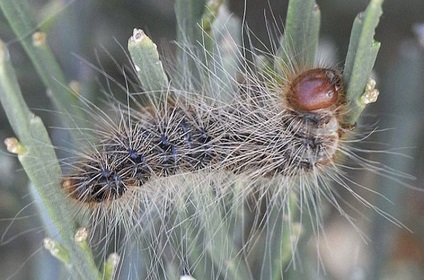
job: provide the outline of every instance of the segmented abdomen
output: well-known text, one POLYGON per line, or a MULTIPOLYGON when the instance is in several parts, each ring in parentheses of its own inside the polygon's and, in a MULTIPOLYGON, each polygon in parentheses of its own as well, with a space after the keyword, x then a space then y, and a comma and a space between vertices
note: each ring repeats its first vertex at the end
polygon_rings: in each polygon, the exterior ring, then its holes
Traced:
POLYGON ((154 114, 145 113, 135 117, 122 117, 118 130, 103 139, 96 152, 88 155, 86 160, 78 164, 74 172, 68 175, 64 182, 64 187, 75 198, 84 202, 99 202, 116 199, 125 194, 128 189, 142 188, 148 181, 160 177, 171 176, 178 173, 194 172, 204 169, 224 171, 249 177, 253 180, 258 177, 294 176, 301 171, 311 171, 319 165, 331 159, 336 151, 339 128, 336 117, 332 111, 318 112, 299 112, 292 110, 279 108, 277 103, 265 111, 261 108, 240 101, 240 104, 204 107, 194 109, 189 106, 170 106, 162 113, 158 112, 154 114))

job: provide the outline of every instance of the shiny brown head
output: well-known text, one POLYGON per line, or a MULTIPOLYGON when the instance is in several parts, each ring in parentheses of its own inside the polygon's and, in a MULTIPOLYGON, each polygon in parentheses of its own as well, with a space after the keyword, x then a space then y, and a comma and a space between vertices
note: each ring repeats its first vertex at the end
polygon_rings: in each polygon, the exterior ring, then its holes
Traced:
POLYGON ((340 104, 343 97, 343 82, 340 73, 332 69, 320 68, 315 68, 306 71, 297 76, 290 84, 287 95, 287 100, 290 106, 296 109, 307 111, 313 111, 330 108, 335 108, 340 104))

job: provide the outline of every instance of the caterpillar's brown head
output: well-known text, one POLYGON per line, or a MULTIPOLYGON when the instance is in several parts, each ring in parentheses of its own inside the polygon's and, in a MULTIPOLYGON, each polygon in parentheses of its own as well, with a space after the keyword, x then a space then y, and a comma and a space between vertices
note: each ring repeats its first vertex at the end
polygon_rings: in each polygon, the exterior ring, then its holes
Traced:
POLYGON ((315 68, 303 72, 290 82, 286 98, 291 107, 297 109, 310 112, 322 109, 333 108, 337 108, 342 102, 344 94, 344 90, 342 77, 340 73, 334 70, 325 68, 315 68))

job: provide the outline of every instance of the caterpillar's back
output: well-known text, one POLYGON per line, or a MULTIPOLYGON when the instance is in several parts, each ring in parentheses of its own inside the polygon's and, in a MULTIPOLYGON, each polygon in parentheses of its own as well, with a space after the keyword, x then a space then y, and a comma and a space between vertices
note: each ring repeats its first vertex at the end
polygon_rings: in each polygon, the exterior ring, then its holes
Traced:
POLYGON ((214 104, 199 97, 191 100, 192 104, 180 98, 174 102, 170 102, 160 109, 151 107, 140 111, 120 112, 120 120, 116 123, 113 131, 101 131, 102 138, 95 152, 88 155, 65 181, 64 186, 74 198, 84 202, 100 202, 122 198, 127 191, 149 194, 147 183, 161 177, 165 177, 207 169, 211 172, 222 171, 249 177, 252 181, 261 177, 272 178, 280 176, 295 176, 302 172, 315 172, 333 159, 340 138, 344 133, 339 119, 343 96, 343 87, 340 74, 333 70, 321 68, 316 68, 302 73, 287 87, 268 88, 265 84, 243 85, 243 95, 239 95, 229 104, 214 104))

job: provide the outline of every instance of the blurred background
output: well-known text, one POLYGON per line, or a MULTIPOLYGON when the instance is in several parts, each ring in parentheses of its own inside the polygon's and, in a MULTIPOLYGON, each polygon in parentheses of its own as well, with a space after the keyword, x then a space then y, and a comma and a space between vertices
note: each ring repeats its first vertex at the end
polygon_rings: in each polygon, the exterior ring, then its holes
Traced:
MULTIPOLYGON (((383 7, 384 12, 374 38, 382 43, 375 69, 375 76, 381 93, 378 102, 367 107, 362 123, 376 126, 379 131, 361 145, 362 149, 379 150, 385 152, 370 154, 370 159, 382 162, 394 170, 415 176, 415 180, 399 178, 395 180, 367 173, 358 172, 356 181, 372 190, 355 189, 389 217, 393 217, 392 221, 352 200, 351 202, 361 215, 350 213, 356 219, 355 223, 369 239, 363 241, 350 224, 336 212, 329 212, 326 222, 326 240, 313 240, 322 243, 320 255, 326 271, 318 276, 322 279, 424 279, 424 191, 418 191, 411 188, 423 189, 424 170, 424 0, 399 1, 395 0, 385 0, 383 7), (374 191, 383 195, 373 195, 374 191)), ((159 51, 171 56, 175 49, 175 31, 174 0, 123 0, 119 1, 99 0, 30 0, 41 29, 48 33, 48 42, 66 75, 67 81, 78 80, 86 92, 96 92, 98 73, 86 61, 103 67, 108 74, 123 82, 123 77, 114 60, 121 64, 129 64, 125 51, 127 42, 135 27, 143 29, 157 43, 159 51)), ((41 247, 44 234, 29 195, 27 178, 15 156, 8 154, 2 145, 0 155, 0 279, 46 279, 53 273, 42 268, 55 260, 46 254, 41 247)), ((321 10, 322 19, 321 32, 321 52, 330 54, 328 60, 342 67, 347 50, 352 23, 356 15, 366 7, 368 1, 362 0, 317 0, 321 10)), ((48 110, 54 109, 45 93, 45 88, 3 15, 0 15, 0 38, 8 44, 21 87, 28 104, 44 121, 48 128, 57 125, 48 110)), ((245 13, 248 26, 257 37, 257 47, 263 48, 259 42, 269 41, 265 20, 278 24, 281 31, 287 8, 286 0, 240 0, 227 1, 230 12, 239 18, 245 13)), ((14 135, 0 107, 0 140, 14 135)), ((51 129, 53 141, 60 137, 51 129)), ((351 195, 347 194, 343 198, 351 200, 351 195)), ((311 253, 311 259, 316 258, 316 253, 311 253)))

